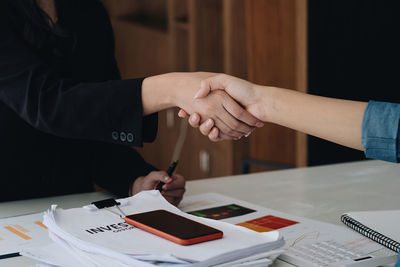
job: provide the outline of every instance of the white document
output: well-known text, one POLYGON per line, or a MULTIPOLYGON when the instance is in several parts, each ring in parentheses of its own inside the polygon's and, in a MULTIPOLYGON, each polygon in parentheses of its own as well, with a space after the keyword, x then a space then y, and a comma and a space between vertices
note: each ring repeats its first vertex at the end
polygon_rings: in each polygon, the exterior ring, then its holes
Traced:
POLYGON ((277 249, 279 250, 274 250, 267 252, 254 255, 234 261, 215 266, 216 267, 221 267, 252 266, 268 266, 273 263, 276 258, 283 253, 284 253, 284 250, 281 250, 277 249))
MULTIPOLYGON (((105 209, 99 210, 95 209, 91 206, 67 210, 59 209, 54 206, 44 215, 44 223, 49 229, 53 240, 61 247, 67 250, 81 260, 86 261, 84 266, 92 266, 90 261, 97 262, 96 254, 111 260, 115 260, 123 264, 134 266, 151 266, 152 260, 162 261, 166 263, 183 264, 192 263, 191 266, 208 266, 245 258, 256 254, 268 252, 282 247, 284 243, 277 231, 261 234, 244 228, 213 220, 205 219, 184 213, 167 202, 157 190, 141 192, 133 197, 122 200, 121 208, 125 214, 134 214, 159 209, 163 209, 205 224, 223 231, 224 235, 222 239, 186 246, 182 246, 127 224, 115 214, 105 209)), ((38 251, 26 250, 24 255, 39 256, 38 251)), ((118 208, 108 208, 114 212, 119 213, 118 208)))
POLYGON ((54 242, 51 243, 46 245, 40 246, 36 246, 25 249, 21 251, 21 255, 28 257, 43 263, 50 264, 48 265, 79 266, 83 264, 78 260, 77 260, 75 255, 72 255, 54 242))
POLYGON ((350 212, 346 213, 348 216, 369 228, 398 242, 400 242, 400 210, 388 210, 386 211, 372 211, 350 212))
POLYGON ((38 214, 33 214, 0 219, 0 255, 3 256, 9 254, 16 253, 20 252, 23 248, 38 246, 51 243, 51 241, 48 236, 47 230, 42 223, 43 217, 43 213, 36 213, 38 214))
MULTIPOLYGON (((265 208, 257 205, 215 193, 208 193, 193 196, 185 197, 179 207, 186 212, 200 211, 210 209, 217 207, 226 207, 233 204, 243 208, 246 213, 249 209, 254 211, 245 214, 221 219, 221 221, 240 225, 262 231, 278 230, 283 236, 285 240, 285 248, 294 247, 298 245, 303 245, 332 240, 358 250, 363 254, 367 254, 375 252, 384 248, 375 242, 351 230, 344 226, 335 225, 305 218, 296 216, 270 209, 265 208)), ((216 211, 217 215, 223 212, 223 208, 216 211)), ((199 212, 206 215, 211 212, 199 212)))
MULTIPOLYGON (((29 257, 43 263, 48 264, 45 266, 63 266, 67 267, 84 266, 102 266, 125 267, 130 266, 103 256, 89 253, 80 252, 80 257, 82 253, 86 254, 85 257, 89 257, 97 263, 85 262, 80 261, 75 258, 78 255, 72 255, 64 250, 63 248, 55 243, 51 243, 50 245, 32 248, 27 251, 23 251, 21 255, 29 257)), ((276 250, 265 253, 263 253, 220 265, 215 265, 215 267, 251 267, 259 266, 266 267, 273 263, 274 259, 284 251, 281 250, 276 250)), ((176 264, 169 263, 168 261, 164 262, 158 261, 148 261, 158 266, 169 267, 181 267, 187 266, 188 263, 176 264)), ((137 264, 132 266, 138 266, 137 264)))

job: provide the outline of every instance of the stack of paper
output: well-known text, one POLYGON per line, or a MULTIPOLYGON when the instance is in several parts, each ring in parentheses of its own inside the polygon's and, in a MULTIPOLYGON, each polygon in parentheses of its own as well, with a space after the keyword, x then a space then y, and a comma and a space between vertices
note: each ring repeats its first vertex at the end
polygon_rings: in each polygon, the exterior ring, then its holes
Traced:
POLYGON ((215 240, 188 246, 182 246, 132 226, 128 224, 116 215, 119 209, 113 208, 99 210, 91 206, 66 210, 60 209, 53 205, 50 210, 45 213, 43 222, 48 228, 50 238, 55 242, 50 245, 28 249, 20 253, 24 255, 48 264, 60 266, 152 266, 156 265, 169 266, 212 266, 220 264, 224 266, 266 266, 272 261, 267 258, 272 258, 282 253, 279 249, 283 247, 284 242, 277 231, 265 233, 258 233, 245 228, 218 221, 201 218, 185 213, 168 203, 158 191, 145 191, 130 198, 119 200, 121 208, 125 214, 132 214, 161 209, 166 210, 221 230, 225 234, 222 239, 215 240))

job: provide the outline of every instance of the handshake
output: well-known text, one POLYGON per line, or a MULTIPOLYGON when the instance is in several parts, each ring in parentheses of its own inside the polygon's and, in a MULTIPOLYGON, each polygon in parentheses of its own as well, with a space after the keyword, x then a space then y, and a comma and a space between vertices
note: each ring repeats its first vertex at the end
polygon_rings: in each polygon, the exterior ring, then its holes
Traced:
POLYGON ((190 114, 182 108, 177 115, 182 118, 189 118, 189 124, 193 127, 198 128, 202 134, 208 136, 210 140, 215 142, 225 140, 238 140, 243 137, 248 137, 255 128, 263 127, 261 105, 261 95, 258 95, 254 86, 249 82, 224 74, 216 74, 204 79, 200 83, 200 89, 196 93, 194 97, 197 101, 211 102, 219 103, 220 107, 214 110, 209 106, 200 114, 196 112, 190 114))
POLYGON ((194 127, 199 127, 201 133, 208 136, 211 141, 232 140, 237 140, 244 136, 248 136, 256 127, 262 127, 264 122, 274 123, 346 146, 364 151, 361 141, 361 131, 364 112, 368 103, 316 96, 276 87, 257 85, 241 79, 224 74, 197 72, 199 73, 172 73, 146 78, 142 86, 143 115, 147 115, 163 109, 176 106, 180 108, 179 116, 183 118, 189 117, 189 123, 194 127))
POLYGON ((234 140, 238 140, 244 136, 249 136, 254 129, 263 126, 263 109, 260 102, 262 96, 252 83, 228 75, 200 72, 194 73, 170 73, 146 78, 143 83, 142 90, 143 113, 146 115, 167 108, 174 106, 181 108, 178 115, 183 118, 189 118, 190 125, 200 129, 201 133, 209 137, 211 141, 234 140))

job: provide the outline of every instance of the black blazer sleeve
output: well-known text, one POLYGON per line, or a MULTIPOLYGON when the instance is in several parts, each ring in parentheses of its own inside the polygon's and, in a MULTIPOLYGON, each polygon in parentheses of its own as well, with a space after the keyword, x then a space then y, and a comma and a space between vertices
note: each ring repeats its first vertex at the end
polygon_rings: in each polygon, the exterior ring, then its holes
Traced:
POLYGON ((61 77, 56 69, 46 63, 12 31, 1 11, 0 12, 0 100, 18 114, 18 116, 38 130, 58 136, 68 138, 92 140, 132 146, 141 146, 144 141, 153 141, 156 135, 157 121, 154 116, 145 121, 143 121, 141 91, 142 79, 120 80, 112 80, 104 82, 90 83, 83 83, 61 77))

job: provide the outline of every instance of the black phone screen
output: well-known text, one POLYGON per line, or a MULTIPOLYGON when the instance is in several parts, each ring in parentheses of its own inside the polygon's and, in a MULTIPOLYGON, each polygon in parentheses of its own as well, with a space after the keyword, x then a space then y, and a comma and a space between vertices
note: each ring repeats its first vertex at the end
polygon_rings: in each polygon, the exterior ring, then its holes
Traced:
POLYGON ((153 211, 125 216, 128 218, 135 221, 150 227, 179 238, 185 240, 214 234, 221 233, 221 231, 200 223, 186 218, 176 214, 169 212, 165 210, 155 210, 153 211))

